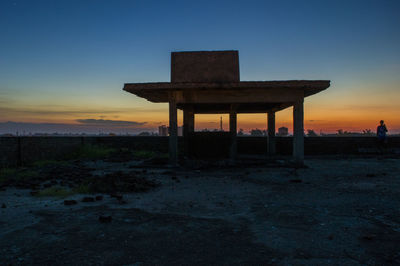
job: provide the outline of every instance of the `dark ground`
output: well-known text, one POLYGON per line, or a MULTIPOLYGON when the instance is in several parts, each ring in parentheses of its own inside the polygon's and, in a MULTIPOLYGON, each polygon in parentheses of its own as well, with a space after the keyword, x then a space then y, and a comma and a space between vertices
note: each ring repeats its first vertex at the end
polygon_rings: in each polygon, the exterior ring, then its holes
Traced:
MULTIPOLYGON (((260 166, 238 167, 216 167, 195 169, 178 169, 174 171, 164 168, 141 166, 136 162, 114 162, 94 161, 80 162, 79 170, 91 177, 130 173, 132 179, 148 180, 152 185, 143 189, 122 192, 116 188, 102 193, 69 195, 65 198, 30 196, 31 189, 5 187, 0 193, 0 205, 4 203, 5 208, 0 208, 0 265, 234 265, 400 265, 400 158, 307 158, 308 168, 298 170, 288 167, 264 167, 260 166), (92 202, 81 202, 82 197, 102 195, 104 199, 92 202), (78 203, 70 206, 64 206, 64 199, 76 199, 78 203), (103 223, 99 221, 99 216, 111 216, 113 221, 103 223)), ((123 182, 118 178, 105 185, 114 185, 123 182)), ((59 177, 57 185, 66 180, 59 177)), ((32 189, 42 189, 42 184, 32 189)))

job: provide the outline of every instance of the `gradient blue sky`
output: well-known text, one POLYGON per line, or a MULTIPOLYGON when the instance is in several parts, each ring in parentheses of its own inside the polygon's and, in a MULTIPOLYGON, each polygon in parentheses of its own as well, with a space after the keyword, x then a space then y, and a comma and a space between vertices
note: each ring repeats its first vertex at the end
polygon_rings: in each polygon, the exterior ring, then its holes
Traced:
MULTIPOLYGON (((1 0, 0 8, 0 122, 14 121, 23 124, 59 123, 68 126, 88 126, 83 121, 99 120, 97 126, 107 128, 113 120, 134 122, 126 128, 132 131, 152 129, 168 121, 166 104, 153 104, 122 91, 123 83, 132 82, 169 81, 170 69, 170 52, 184 50, 239 50, 241 80, 332 79, 331 89, 306 99, 305 127, 318 130, 331 131, 341 128, 356 131, 366 128, 375 128, 379 119, 385 119, 391 132, 400 132, 400 1, 306 1, 83 1, 33 1, 1 0)), ((266 127, 264 115, 239 115, 239 126, 246 129, 266 127)), ((211 127, 219 122, 216 116, 195 116, 199 127, 211 127)), ((291 124, 290 109, 278 113, 276 126, 291 124)))

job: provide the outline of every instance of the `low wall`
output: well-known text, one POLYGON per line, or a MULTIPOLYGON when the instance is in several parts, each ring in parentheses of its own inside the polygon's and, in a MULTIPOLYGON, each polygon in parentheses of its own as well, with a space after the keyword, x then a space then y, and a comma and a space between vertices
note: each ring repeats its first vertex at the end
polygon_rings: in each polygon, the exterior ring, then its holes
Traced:
MULTIPOLYGON (((168 152, 168 137, 136 137, 122 136, 98 137, 0 137, 0 167, 23 165, 37 160, 54 159, 61 159, 77 150, 85 144, 96 145, 102 145, 117 148, 127 148, 133 150, 148 150, 157 151, 165 153, 168 152)), ((351 154, 358 154, 373 153, 378 151, 378 145, 375 137, 305 137, 305 155, 351 154)), ((238 137, 238 154, 265 154, 267 149, 267 137, 238 137)), ((277 154, 290 155, 292 151, 292 137, 276 137, 277 154)), ((221 149, 212 141, 207 141, 207 139, 202 139, 201 145, 193 144, 198 149, 203 149, 203 153, 218 153, 217 149, 221 149)), ((396 152, 400 151, 400 137, 388 137, 387 150, 390 152, 396 152)), ((180 154, 182 154, 183 148, 183 139, 181 136, 178 141, 179 145, 180 154)))
MULTIPOLYGON (((324 155, 347 154, 372 154, 380 151, 380 147, 376 137, 304 137, 304 143, 305 155, 324 155)), ((238 152, 245 154, 264 154, 267 149, 267 145, 268 141, 266 137, 238 137, 238 152)), ((286 155, 292 154, 293 145, 292 142, 292 137, 276 137, 276 150, 277 154, 286 155)), ((400 152, 400 137, 388 137, 386 147, 386 152, 393 152, 397 153, 400 152)))

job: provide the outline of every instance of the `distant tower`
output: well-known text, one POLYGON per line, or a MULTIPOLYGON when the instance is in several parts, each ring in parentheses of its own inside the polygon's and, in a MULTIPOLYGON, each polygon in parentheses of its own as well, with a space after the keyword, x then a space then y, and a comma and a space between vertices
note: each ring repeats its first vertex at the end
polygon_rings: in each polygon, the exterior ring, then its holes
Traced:
POLYGON ((222 115, 220 118, 220 131, 223 131, 222 122, 222 115))

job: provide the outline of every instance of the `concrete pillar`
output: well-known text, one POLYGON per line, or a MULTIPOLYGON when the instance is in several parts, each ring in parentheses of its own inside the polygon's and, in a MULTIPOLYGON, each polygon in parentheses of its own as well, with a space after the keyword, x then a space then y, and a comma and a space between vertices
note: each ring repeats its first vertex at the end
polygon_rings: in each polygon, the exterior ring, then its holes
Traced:
POLYGON ((301 99, 294 104, 293 111, 293 154, 296 164, 301 165, 305 164, 304 163, 304 103, 304 99, 301 99))
POLYGON ((276 146, 275 131, 276 133, 275 124, 275 112, 271 112, 268 112, 268 154, 271 155, 275 155, 276 151, 276 146))
POLYGON ((189 138, 190 133, 194 132, 194 112, 192 107, 185 107, 183 111, 183 127, 184 147, 184 152, 186 156, 190 155, 190 150, 189 152, 190 147, 189 138))
POLYGON ((235 160, 237 155, 237 111, 233 108, 231 107, 229 119, 229 127, 231 138, 230 157, 231 160, 235 160))
POLYGON ((193 108, 189 107, 183 109, 183 123, 184 125, 183 130, 183 134, 186 135, 187 133, 194 132, 194 113, 193 108))
POLYGON ((178 147, 177 126, 177 114, 176 97, 174 92, 171 92, 169 96, 169 159, 171 166, 176 166, 178 161, 178 147))

